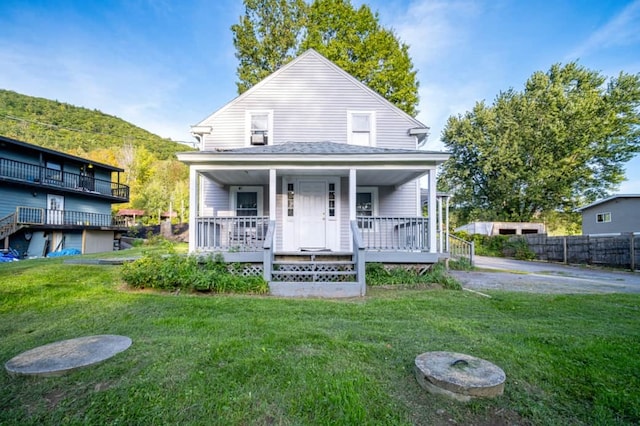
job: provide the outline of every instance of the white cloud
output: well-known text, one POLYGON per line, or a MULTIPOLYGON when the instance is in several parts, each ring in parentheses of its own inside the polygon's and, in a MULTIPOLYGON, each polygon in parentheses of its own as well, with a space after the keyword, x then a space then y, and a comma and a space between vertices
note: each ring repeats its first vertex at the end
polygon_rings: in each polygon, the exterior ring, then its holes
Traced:
POLYGON ((628 46, 640 42, 640 0, 636 0, 625 8, 608 22, 596 31, 586 40, 571 52, 567 57, 568 61, 578 58, 609 48, 620 46, 628 46))

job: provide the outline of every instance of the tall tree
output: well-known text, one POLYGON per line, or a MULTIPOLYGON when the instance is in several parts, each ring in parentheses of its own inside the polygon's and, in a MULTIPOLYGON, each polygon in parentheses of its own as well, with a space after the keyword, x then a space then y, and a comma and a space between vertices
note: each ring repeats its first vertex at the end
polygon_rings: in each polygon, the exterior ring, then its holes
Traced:
POLYGON ((355 9, 349 0, 316 0, 310 5, 306 38, 301 42, 301 50, 312 48, 318 51, 401 109, 413 116, 417 115, 418 89, 417 72, 414 68, 408 52, 408 45, 401 43, 393 31, 382 27, 379 23, 379 16, 366 5, 362 5, 359 9, 355 9))
POLYGON ((400 41, 393 31, 380 26, 378 14, 365 5, 355 9, 349 0, 314 0, 309 6, 302 0, 245 0, 245 15, 240 18, 240 23, 232 26, 236 56, 239 60, 237 85, 240 94, 305 50, 313 48, 321 53, 404 111, 415 116, 418 102, 418 83, 415 70, 408 52, 408 46, 400 41))
POLYGON ((239 80, 237 83, 238 93, 242 93, 295 57, 305 24, 307 4, 303 0, 244 0, 245 8, 245 13, 240 19, 240 23, 232 25, 231 29, 234 35, 233 41, 239 63, 237 71, 239 80))
POLYGON ((512 89, 499 94, 491 107, 480 101, 470 112, 449 119, 443 133, 443 141, 453 155, 444 166, 442 180, 452 192, 462 220, 505 220, 528 221, 556 211, 568 211, 612 192, 624 179, 624 164, 640 151, 640 75, 621 74, 608 80, 601 74, 572 62, 563 66, 559 64, 553 65, 548 72, 536 72, 527 81, 523 93, 512 89))

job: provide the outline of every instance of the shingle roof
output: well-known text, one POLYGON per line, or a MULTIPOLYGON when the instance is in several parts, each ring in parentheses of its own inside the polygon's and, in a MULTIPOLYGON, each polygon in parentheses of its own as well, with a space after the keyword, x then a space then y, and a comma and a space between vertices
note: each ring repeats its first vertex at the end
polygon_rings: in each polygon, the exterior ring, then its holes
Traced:
POLYGON ((640 198, 640 194, 616 194, 589 204, 575 209, 575 211, 580 212, 595 206, 606 203, 613 200, 620 198, 640 198))
POLYGON ((224 150, 218 153, 249 154, 255 155, 258 154, 354 154, 358 155, 369 154, 394 154, 427 153, 430 151, 398 149, 393 149, 370 147, 325 141, 320 142, 288 142, 281 144, 273 145, 257 146, 224 150))

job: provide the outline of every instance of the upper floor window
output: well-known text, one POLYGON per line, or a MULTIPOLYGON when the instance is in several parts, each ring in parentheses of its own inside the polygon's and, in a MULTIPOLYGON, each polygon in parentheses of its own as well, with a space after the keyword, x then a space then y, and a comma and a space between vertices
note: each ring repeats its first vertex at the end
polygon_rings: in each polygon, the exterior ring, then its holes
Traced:
POLYGON ((376 138, 376 126, 375 113, 370 111, 349 111, 347 123, 348 131, 348 142, 351 144, 365 146, 376 146, 375 136, 376 138))
POLYGON ((603 212, 605 213, 600 213, 596 214, 596 222, 599 223, 606 223, 611 222, 611 213, 609 212, 603 212))
POLYGON ((55 181, 60 182, 63 180, 62 171, 62 167, 60 163, 50 161, 46 161, 46 179, 50 181, 55 181))
POLYGON ((248 145, 268 145, 273 136, 273 115, 272 111, 247 111, 247 132, 248 145))

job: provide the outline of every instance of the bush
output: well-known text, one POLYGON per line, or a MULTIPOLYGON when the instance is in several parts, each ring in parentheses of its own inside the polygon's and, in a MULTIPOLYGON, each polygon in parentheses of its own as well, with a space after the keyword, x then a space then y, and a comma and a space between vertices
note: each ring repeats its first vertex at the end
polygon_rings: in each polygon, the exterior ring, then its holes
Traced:
POLYGON ((527 242, 524 238, 515 238, 505 244, 505 255, 512 256, 519 260, 532 260, 536 258, 535 254, 530 248, 527 242))
POLYGON ((366 283, 371 286, 392 285, 407 285, 430 284, 440 284, 443 288, 457 290, 461 289, 461 285, 457 280, 447 273, 445 265, 441 263, 434 264, 428 272, 422 274, 416 269, 401 267, 400 266, 387 269, 381 263, 368 263, 366 266, 366 283))
POLYGON ((244 277, 238 273, 245 268, 242 264, 234 264, 230 269, 220 254, 201 261, 197 256, 183 256, 176 254, 165 256, 153 254, 146 254, 136 261, 123 265, 122 272, 122 278, 129 285, 135 288, 152 288, 164 290, 174 290, 181 289, 193 291, 205 291, 217 293, 250 293, 263 294, 268 292, 268 285, 261 276, 244 277))

